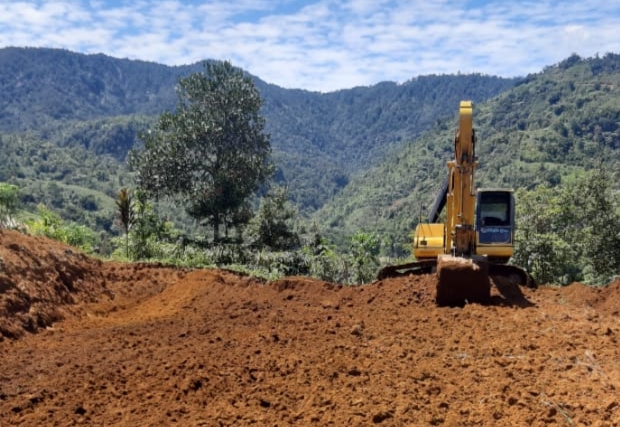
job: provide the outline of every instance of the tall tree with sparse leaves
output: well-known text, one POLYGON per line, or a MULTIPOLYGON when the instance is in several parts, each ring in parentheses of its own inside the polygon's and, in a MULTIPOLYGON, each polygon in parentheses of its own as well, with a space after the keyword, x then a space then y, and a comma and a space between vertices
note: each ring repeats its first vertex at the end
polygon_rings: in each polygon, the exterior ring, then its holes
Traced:
POLYGON ((129 231, 134 221, 134 205, 131 196, 126 188, 122 188, 119 192, 116 202, 119 218, 123 227, 123 230, 125 234, 126 256, 129 257, 129 231))
POLYGON ((264 129, 265 121, 260 112, 262 101, 252 80, 228 62, 206 62, 204 71, 179 80, 177 92, 179 98, 176 111, 163 113, 154 128, 139 135, 145 146, 130 153, 129 164, 137 173, 138 185, 152 195, 178 198, 184 202, 187 212, 199 221, 209 224, 213 229, 214 240, 219 240, 220 226, 246 206, 246 202, 272 173, 270 140, 264 129))

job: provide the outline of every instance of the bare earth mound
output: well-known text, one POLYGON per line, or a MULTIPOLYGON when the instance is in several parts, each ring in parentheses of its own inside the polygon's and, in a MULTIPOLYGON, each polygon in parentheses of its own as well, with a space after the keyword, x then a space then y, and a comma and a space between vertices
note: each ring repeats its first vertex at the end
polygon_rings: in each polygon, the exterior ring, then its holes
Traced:
POLYGON ((576 284, 563 288, 515 289, 504 283, 494 283, 490 305, 469 304, 462 308, 437 308, 434 303, 436 277, 431 275, 387 280, 366 286, 346 287, 297 276, 267 283, 217 270, 184 271, 144 264, 100 263, 55 242, 4 231, 0 233, 0 426, 56 426, 79 425, 131 426, 162 425, 199 426, 292 425, 475 426, 620 426, 620 281, 599 290, 576 284))

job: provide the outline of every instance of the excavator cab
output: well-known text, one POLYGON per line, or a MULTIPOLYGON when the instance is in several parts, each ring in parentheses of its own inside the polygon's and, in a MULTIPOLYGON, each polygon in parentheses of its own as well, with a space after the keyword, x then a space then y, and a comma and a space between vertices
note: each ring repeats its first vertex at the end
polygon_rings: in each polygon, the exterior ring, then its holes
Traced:
POLYGON ((475 245, 476 249, 476 254, 485 256, 492 262, 503 264, 507 263, 513 254, 513 245, 515 225, 515 204, 513 191, 506 189, 478 189, 476 197, 476 241, 475 245))

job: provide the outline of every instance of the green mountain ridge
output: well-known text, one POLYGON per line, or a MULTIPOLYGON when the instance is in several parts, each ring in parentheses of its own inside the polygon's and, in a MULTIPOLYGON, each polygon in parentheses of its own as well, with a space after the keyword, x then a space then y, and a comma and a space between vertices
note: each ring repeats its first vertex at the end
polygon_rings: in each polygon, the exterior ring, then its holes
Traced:
MULTIPOLYGON (((161 112, 175 108, 176 102, 175 86, 179 77, 202 70, 202 64, 175 67, 98 55, 84 55, 64 50, 36 48, 0 48, 0 88, 3 94, 0 104, 0 128, 6 144, 16 141, 28 141, 28 152, 33 151, 37 138, 57 146, 54 166, 45 157, 20 158, 19 150, 10 150, 2 163, 5 180, 14 177, 28 192, 39 182, 59 180, 65 184, 77 185, 84 175, 108 175, 111 182, 95 180, 109 194, 109 188, 116 185, 114 173, 99 168, 77 171, 80 166, 61 159, 73 157, 73 150, 86 150, 77 156, 88 155, 110 157, 119 163, 111 169, 122 170, 127 151, 135 145, 137 132, 147 129, 161 112)), ((324 94, 302 90, 283 89, 253 77, 264 101, 263 110, 271 138, 278 181, 288 186, 290 194, 302 213, 309 215, 348 184, 351 175, 360 169, 379 162, 386 152, 419 134, 447 112, 449 107, 462 98, 482 100, 512 87, 519 80, 480 75, 422 76, 401 84, 387 82, 324 94)), ((49 202, 49 196, 31 200, 31 202, 49 202)), ((96 159, 82 164, 96 164, 96 159)))
POLYGON ((417 77, 403 84, 385 82, 369 87, 362 87, 325 94, 314 94, 314 97, 293 98, 273 108, 278 101, 266 96, 265 114, 268 121, 267 129, 271 133, 276 162, 283 169, 283 173, 294 198, 303 209, 307 207, 311 211, 320 206, 331 196, 338 193, 347 182, 351 173, 380 161, 387 151, 418 135, 446 113, 448 106, 464 98, 480 101, 513 86, 518 81, 479 75, 455 76, 431 76, 417 77), (315 170, 318 164, 327 172, 317 178, 315 170), (318 189, 312 185, 317 179, 327 181, 318 189), (308 192, 297 191, 309 184, 316 189, 308 188, 308 192))
MULTIPOLYGON (((574 56, 520 80, 480 75, 423 75, 402 84, 387 82, 328 93, 280 88, 253 77, 264 101, 263 111, 271 137, 277 182, 285 184, 301 213, 314 221, 338 243, 357 231, 375 232, 386 238, 391 253, 401 254, 417 221, 425 215, 446 172, 445 162, 450 159, 459 100, 469 99, 475 102, 474 122, 479 138, 478 185, 529 189, 539 184, 555 185, 602 162, 609 170, 616 170, 620 140, 620 55, 610 54, 586 59, 574 56)), ((85 55, 62 50, 31 48, 0 48, 0 145, 4 154, 0 160, 0 180, 18 184, 29 207, 43 202, 66 218, 105 231, 112 230, 113 199, 121 187, 134 185, 125 163, 126 153, 137 143, 136 134, 149 128, 161 112, 176 107, 175 85, 179 77, 202 70, 202 64, 174 67, 97 55, 85 55)))
MULTIPOLYGON (((553 186, 586 170, 602 165, 610 171, 616 172, 620 157, 620 55, 608 54, 601 58, 582 59, 575 55, 556 65, 547 67, 540 73, 529 76, 513 88, 485 101, 475 104, 474 123, 478 137, 477 152, 480 164, 477 174, 478 187, 532 188, 541 184, 553 186)), ((334 238, 362 230, 385 236, 396 253, 410 241, 410 232, 426 214, 447 172, 445 162, 453 157, 452 143, 457 123, 458 103, 450 107, 453 116, 441 121, 420 137, 391 152, 380 164, 356 174, 344 190, 325 204, 315 215, 317 222, 325 225, 334 238)), ((619 191, 618 179, 614 179, 612 187, 619 191)))
POLYGON ((155 115, 174 107, 176 100, 174 87, 179 77, 201 69, 198 65, 174 67, 140 61, 112 58, 102 54, 92 55, 77 54, 66 50, 41 48, 0 48, 0 88, 2 95, 0 103, 0 132, 11 132, 41 129, 54 120, 85 120, 124 115, 136 114, 155 115))

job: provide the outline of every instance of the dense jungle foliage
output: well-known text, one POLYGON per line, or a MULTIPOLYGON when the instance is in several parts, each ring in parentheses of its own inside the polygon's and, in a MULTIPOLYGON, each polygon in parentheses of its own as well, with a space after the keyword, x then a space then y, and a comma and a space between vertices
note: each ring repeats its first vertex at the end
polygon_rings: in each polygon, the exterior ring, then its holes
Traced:
MULTIPOLYGON (((290 196, 302 214, 310 214, 343 188, 355 171, 379 160, 390 147, 397 146, 421 133, 441 117, 446 116, 460 99, 485 100, 511 87, 519 80, 479 75, 460 75, 456 76, 422 76, 401 84, 389 82, 330 93, 321 93, 280 88, 252 77, 264 101, 262 110, 278 170, 276 177, 279 183, 288 187, 290 196)), ((153 124, 160 113, 174 110, 177 100, 175 89, 179 78, 202 70, 202 64, 174 67, 97 55, 83 55, 63 50, 7 48, 0 50, 0 132, 6 135, 27 131, 33 136, 67 149, 62 156, 72 157, 71 149, 84 149, 98 155, 109 155, 122 162, 136 142, 136 134, 153 124)))
MULTIPOLYGON (((513 88, 487 101, 475 104, 473 118, 478 137, 477 152, 480 164, 477 174, 477 182, 479 187, 503 187, 532 190, 540 185, 555 186, 576 175, 602 164, 610 171, 616 170, 620 157, 620 56, 611 54, 601 58, 582 59, 574 56, 537 74, 529 76, 513 88)), ((334 235, 348 235, 354 230, 373 232, 389 237, 389 245, 396 250, 408 241, 408 233, 427 212, 447 172, 446 161, 453 157, 453 138, 457 125, 458 103, 450 107, 451 118, 436 123, 430 131, 392 151, 382 162, 357 173, 343 191, 327 203, 314 217, 331 228, 334 235)), ((619 189, 617 176, 610 176, 610 183, 615 191, 619 189)))
POLYGON ((474 121, 478 136, 478 186, 515 188, 520 211, 541 213, 535 220, 522 213, 515 260, 531 269, 541 280, 563 283, 577 279, 600 284, 618 272, 618 254, 609 249, 618 238, 617 164, 620 141, 620 56, 613 54, 585 59, 575 56, 522 79, 505 79, 480 75, 422 76, 401 84, 388 82, 325 94, 279 88, 253 77, 264 101, 262 110, 271 139, 279 196, 254 201, 257 216, 246 230, 243 245, 214 248, 208 246, 208 235, 179 210, 136 194, 137 225, 131 238, 124 240, 116 203, 121 189, 135 186, 125 162, 128 151, 137 143, 136 134, 152 127, 160 114, 175 107, 174 91, 178 78, 199 70, 202 64, 174 67, 57 50, 0 48, 0 85, 4 93, 0 105, 0 181, 19 188, 19 200, 33 229, 70 230, 59 234, 68 242, 91 229, 90 251, 121 257, 127 246, 135 248, 129 258, 165 258, 179 263, 236 264, 264 270, 266 275, 309 274, 344 283, 369 280, 379 263, 407 257, 411 231, 432 202, 446 171, 445 163, 451 156, 458 103, 462 98, 475 100, 474 121), (286 230, 287 241, 296 243, 282 251, 265 243, 260 230, 286 230), (606 195, 592 201, 593 194, 606 195))

